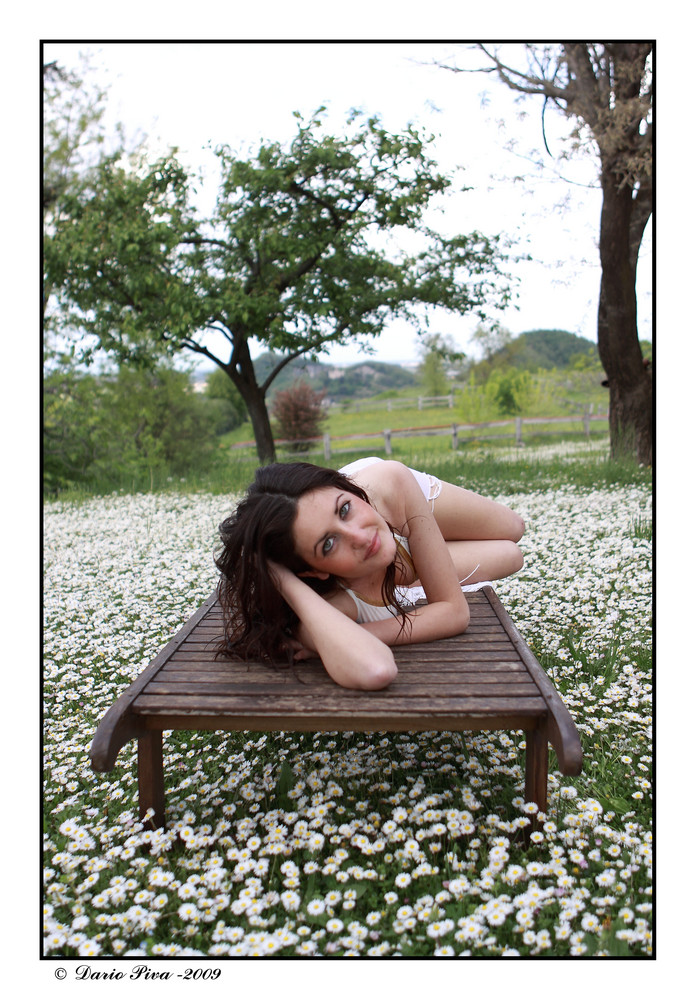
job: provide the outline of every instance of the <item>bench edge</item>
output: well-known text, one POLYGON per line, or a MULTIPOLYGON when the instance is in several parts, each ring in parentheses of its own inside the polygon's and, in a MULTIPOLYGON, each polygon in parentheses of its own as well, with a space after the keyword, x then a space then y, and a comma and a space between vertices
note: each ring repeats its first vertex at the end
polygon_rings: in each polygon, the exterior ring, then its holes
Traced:
POLYGON ((558 759, 559 768, 563 774, 570 776, 580 775, 582 769, 583 753, 579 733, 572 718, 559 693, 531 650, 492 587, 481 588, 486 594, 493 608, 536 684, 549 712, 549 739, 558 759))
POLYGON ((186 621, 175 635, 147 666, 140 673, 106 712, 99 723, 90 747, 91 768, 96 772, 105 772, 113 769, 119 752, 126 743, 147 732, 143 722, 132 710, 134 700, 168 660, 173 651, 184 641, 193 629, 217 601, 217 590, 206 599, 186 621))

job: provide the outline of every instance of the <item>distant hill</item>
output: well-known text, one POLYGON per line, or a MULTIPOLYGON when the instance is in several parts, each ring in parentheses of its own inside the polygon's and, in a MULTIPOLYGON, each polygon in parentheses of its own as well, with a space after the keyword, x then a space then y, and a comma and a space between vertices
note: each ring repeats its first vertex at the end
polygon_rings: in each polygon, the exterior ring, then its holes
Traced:
POLYGON ((496 360, 505 362, 513 367, 522 368, 534 371, 538 369, 565 368, 570 364, 574 356, 581 354, 597 358, 597 345, 592 341, 563 330, 535 330, 521 334, 504 347, 494 356, 496 360))
MULTIPOLYGON (((329 398, 333 400, 364 398, 386 391, 418 384, 414 373, 398 365, 367 360, 358 364, 344 367, 298 358, 288 364, 274 381, 269 392, 270 400, 278 390, 287 388, 299 379, 305 380, 314 390, 324 390, 329 398)), ((253 362, 258 382, 263 382, 280 361, 282 356, 267 351, 253 362)))

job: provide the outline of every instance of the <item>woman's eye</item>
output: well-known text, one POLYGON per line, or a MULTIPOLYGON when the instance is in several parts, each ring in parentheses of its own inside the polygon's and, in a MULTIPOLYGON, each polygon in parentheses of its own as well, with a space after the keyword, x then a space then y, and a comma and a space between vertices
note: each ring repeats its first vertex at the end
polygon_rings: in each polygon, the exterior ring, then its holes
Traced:
POLYGON ((328 555, 333 548, 335 541, 335 537, 330 535, 325 541, 322 547, 322 555, 328 555))
POLYGON ((339 516, 342 520, 346 518, 350 510, 351 506, 350 501, 346 501, 341 507, 339 511, 339 516))

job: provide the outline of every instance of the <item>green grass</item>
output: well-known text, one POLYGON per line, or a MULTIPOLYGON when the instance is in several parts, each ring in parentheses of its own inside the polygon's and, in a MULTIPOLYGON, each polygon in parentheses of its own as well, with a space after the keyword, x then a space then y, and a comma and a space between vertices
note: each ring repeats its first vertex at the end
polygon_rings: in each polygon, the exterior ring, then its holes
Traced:
MULTIPOLYGON (((359 458, 374 455, 390 457, 414 468, 422 469, 444 480, 457 483, 475 491, 494 493, 515 490, 541 489, 558 484, 572 484, 589 487, 619 486, 633 484, 652 484, 652 470, 629 460, 609 460, 607 438, 593 438, 588 446, 584 437, 561 436, 551 444, 547 438, 518 450, 507 441, 504 446, 488 443, 474 443, 453 451, 449 438, 425 437, 410 439, 394 439, 391 457, 375 445, 380 443, 366 441, 346 454, 333 454, 329 462, 325 462, 322 450, 300 455, 281 450, 277 457, 281 462, 308 461, 337 468, 359 458), (575 446, 578 450, 571 459, 563 455, 563 448, 575 446)), ((69 502, 78 502, 93 496, 142 493, 196 493, 231 494, 243 492, 252 480, 259 463, 254 448, 226 452, 208 472, 175 478, 162 474, 135 480, 130 477, 119 481, 62 491, 59 499, 69 502)), ((652 524, 638 518, 633 528, 637 537, 652 537, 652 524)))

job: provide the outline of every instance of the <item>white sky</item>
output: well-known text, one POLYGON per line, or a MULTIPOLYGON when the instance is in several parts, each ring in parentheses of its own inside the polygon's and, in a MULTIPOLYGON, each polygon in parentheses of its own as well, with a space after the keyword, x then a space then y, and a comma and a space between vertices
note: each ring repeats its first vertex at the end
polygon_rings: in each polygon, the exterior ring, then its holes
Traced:
MULTIPOLYGON (((81 53, 89 53, 94 80, 109 87, 108 116, 124 124, 128 134, 145 133, 154 152, 176 146, 188 167, 205 169, 210 177, 201 194, 201 207, 212 210, 217 189, 213 148, 224 142, 243 155, 253 151, 261 139, 288 140, 296 133, 295 109, 306 116, 323 104, 329 109, 328 125, 339 133, 352 107, 380 115, 386 127, 397 132, 412 121, 435 133, 438 166, 445 172, 458 165, 466 168, 461 180, 474 190, 448 198, 441 224, 452 232, 478 229, 487 234, 501 232, 515 236, 520 251, 530 253, 534 259, 513 269, 521 277, 517 307, 498 317, 514 335, 530 329, 561 328, 595 341, 599 270, 596 243, 600 204, 599 192, 584 185, 596 181, 596 165, 592 156, 554 163, 545 151, 542 158, 549 168, 542 177, 527 156, 542 149, 541 99, 518 99, 490 74, 454 74, 427 64, 435 60, 482 66, 483 58, 459 43, 245 42, 181 43, 143 42, 47 43, 44 57, 78 69, 81 53), (554 165, 569 182, 553 179, 554 165), (516 155, 505 150, 510 140, 517 144, 516 155)), ((417 358, 416 329, 397 321, 374 343, 376 360, 405 361, 417 358)), ((651 247, 648 239, 639 270, 639 336, 652 339, 651 247)), ((474 317, 453 317, 441 311, 429 329, 451 335, 462 350, 479 321, 474 317)), ((566 121, 559 113, 546 112, 546 137, 553 154, 560 154, 566 121)), ((357 346, 333 349, 324 359, 350 364, 365 357, 357 346)))

